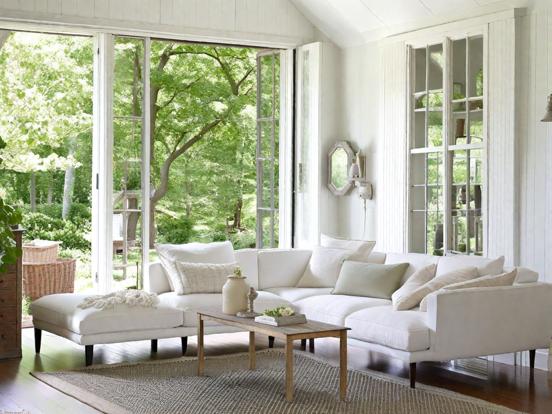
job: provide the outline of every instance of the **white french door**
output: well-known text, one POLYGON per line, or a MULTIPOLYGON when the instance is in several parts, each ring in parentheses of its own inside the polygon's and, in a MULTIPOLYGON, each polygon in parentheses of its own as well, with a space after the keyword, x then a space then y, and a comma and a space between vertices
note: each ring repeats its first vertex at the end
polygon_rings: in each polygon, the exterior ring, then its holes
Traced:
POLYGON ((306 248, 318 245, 320 228, 319 216, 320 178, 320 121, 319 117, 320 99, 320 43, 312 43, 297 48, 296 59, 296 118, 295 141, 294 224, 294 247, 306 248))
POLYGON ((149 58, 150 38, 143 38, 114 36, 110 34, 99 34, 96 38, 94 97, 93 193, 93 232, 92 249, 94 284, 99 293, 130 287, 142 288, 147 279, 149 244, 149 207, 150 179, 149 157, 150 145, 149 116, 149 58))

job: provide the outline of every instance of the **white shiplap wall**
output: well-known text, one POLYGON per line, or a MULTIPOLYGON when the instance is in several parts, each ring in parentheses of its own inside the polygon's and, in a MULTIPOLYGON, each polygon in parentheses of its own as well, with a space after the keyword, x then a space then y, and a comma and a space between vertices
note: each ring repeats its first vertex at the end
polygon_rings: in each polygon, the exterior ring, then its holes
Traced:
POLYGON ((383 44, 381 54, 381 76, 382 82, 380 100, 380 133, 378 145, 378 176, 377 239, 377 250, 384 251, 402 252, 406 250, 406 232, 407 184, 406 157, 407 153, 406 126, 406 69, 406 47, 403 41, 383 44))
POLYGON ((191 40, 220 41, 239 43, 291 46, 312 41, 314 34, 314 26, 287 0, 0 0, 0 19, 30 20, 43 23, 62 24, 146 31, 187 37, 191 40))
POLYGON ((515 109, 516 99, 516 58, 515 54, 516 34, 516 27, 515 18, 490 22, 488 32, 488 125, 487 178, 488 211, 487 256, 494 257, 504 255, 509 265, 517 264, 519 258, 518 247, 519 239, 518 176, 516 142, 516 113, 515 109))
POLYGON ((539 272, 542 281, 552 282, 552 123, 540 123, 545 111, 547 94, 552 93, 552 9, 544 10, 538 9, 523 18, 522 28, 526 35, 525 61, 526 76, 520 80, 524 92, 521 111, 520 154, 521 158, 520 167, 521 186, 520 197, 520 263, 539 272))

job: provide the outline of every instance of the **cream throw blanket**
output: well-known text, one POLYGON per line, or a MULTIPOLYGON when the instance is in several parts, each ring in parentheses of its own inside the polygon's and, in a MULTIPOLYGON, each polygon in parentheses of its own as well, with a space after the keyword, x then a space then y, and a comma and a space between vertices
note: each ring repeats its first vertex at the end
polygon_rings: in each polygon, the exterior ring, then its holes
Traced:
POLYGON ((155 293, 150 293, 140 290, 128 289, 130 290, 122 290, 103 295, 96 295, 85 298, 82 303, 77 306, 82 309, 93 308, 104 310, 113 308, 117 305, 126 305, 132 307, 136 307, 136 306, 148 308, 154 307, 159 303, 159 299, 155 293))

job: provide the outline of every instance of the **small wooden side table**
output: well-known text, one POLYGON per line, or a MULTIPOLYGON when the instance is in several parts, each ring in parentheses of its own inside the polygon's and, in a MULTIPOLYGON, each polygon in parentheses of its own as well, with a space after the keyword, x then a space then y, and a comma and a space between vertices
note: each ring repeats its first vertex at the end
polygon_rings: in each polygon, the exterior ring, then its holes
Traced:
POLYGON ((313 321, 307 321, 307 323, 279 327, 258 323, 253 320, 225 314, 220 312, 200 311, 198 315, 198 376, 203 375, 205 363, 204 348, 204 321, 209 320, 222 324, 237 327, 249 332, 249 369, 254 370, 256 366, 255 335, 257 333, 281 339, 285 342, 286 370, 285 392, 287 401, 293 401, 294 390, 293 381, 293 341, 298 340, 328 337, 335 337, 340 339, 340 376, 339 393, 341 401, 346 398, 347 388, 347 332, 350 328, 313 321))

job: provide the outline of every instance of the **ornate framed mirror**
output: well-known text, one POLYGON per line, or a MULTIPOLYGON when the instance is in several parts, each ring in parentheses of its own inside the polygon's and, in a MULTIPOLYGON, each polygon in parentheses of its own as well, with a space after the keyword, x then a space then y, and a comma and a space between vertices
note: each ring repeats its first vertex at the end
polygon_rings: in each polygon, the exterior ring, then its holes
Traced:
POLYGON ((349 179, 348 174, 354 158, 354 152, 350 144, 346 141, 337 141, 331 148, 328 153, 328 187, 333 194, 337 196, 343 196, 352 188, 353 184, 349 179))

